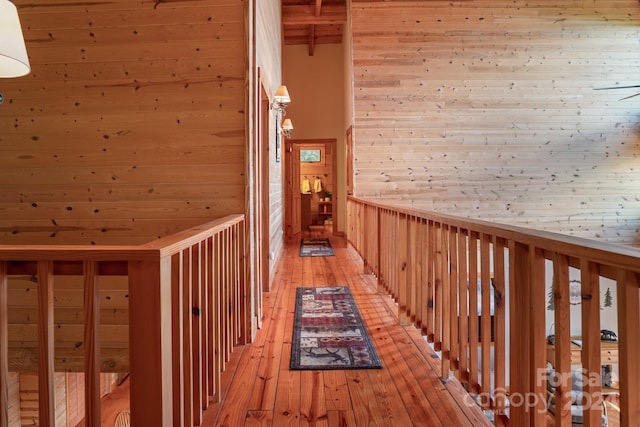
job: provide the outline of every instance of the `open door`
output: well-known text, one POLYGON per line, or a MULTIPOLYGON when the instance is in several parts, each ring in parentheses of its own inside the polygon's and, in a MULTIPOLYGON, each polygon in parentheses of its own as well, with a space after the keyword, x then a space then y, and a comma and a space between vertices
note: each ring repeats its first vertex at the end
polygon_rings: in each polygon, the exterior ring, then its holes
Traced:
POLYGON ((336 166, 336 139, 296 139, 286 141, 285 158, 285 222, 286 238, 289 239, 312 227, 323 227, 335 234, 337 221, 333 219, 336 209, 335 185, 334 181, 337 173, 336 166))

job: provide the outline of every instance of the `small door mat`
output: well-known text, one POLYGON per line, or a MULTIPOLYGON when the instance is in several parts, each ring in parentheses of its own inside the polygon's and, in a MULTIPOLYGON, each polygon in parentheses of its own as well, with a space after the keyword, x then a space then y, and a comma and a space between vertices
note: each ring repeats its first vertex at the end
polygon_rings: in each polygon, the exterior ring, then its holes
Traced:
POLYGON ((352 295, 348 287, 304 287, 296 289, 296 300, 290 369, 295 370, 363 369, 382 368, 381 364, 352 295))
POLYGON ((305 238, 301 239, 300 250, 300 257, 327 256, 335 256, 334 251, 328 238, 305 238))

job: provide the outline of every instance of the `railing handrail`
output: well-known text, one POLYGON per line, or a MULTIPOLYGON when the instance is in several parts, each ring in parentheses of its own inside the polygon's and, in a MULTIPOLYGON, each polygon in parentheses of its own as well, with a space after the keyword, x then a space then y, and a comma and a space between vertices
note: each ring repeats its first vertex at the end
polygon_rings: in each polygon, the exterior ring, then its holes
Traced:
POLYGON ((379 291, 393 296, 402 319, 415 325, 441 355, 441 374, 445 379, 452 373, 469 387, 484 409, 493 411, 497 425, 544 425, 553 411, 556 425, 571 424, 574 405, 583 416, 587 426, 601 426, 607 402, 618 399, 621 427, 631 426, 640 415, 640 393, 637 388, 640 366, 634 361, 640 350, 640 273, 640 249, 544 231, 455 216, 406 206, 398 201, 349 197, 347 205, 347 238, 362 257, 364 269, 378 277, 379 291), (614 352, 602 346, 601 329, 616 321, 618 337, 614 352), (619 377, 615 390, 604 390, 612 385, 601 366, 612 363, 619 365, 619 377), (602 305, 612 307, 610 288, 617 292, 615 318, 601 314, 602 305), (584 393, 589 403, 573 404, 572 395, 574 390, 584 393), (577 386, 572 379, 576 373, 588 373, 588 380, 577 386), (574 331, 581 339, 577 357, 572 346, 574 331), (553 342, 547 340, 547 334, 554 334, 553 342), (553 310, 553 318, 549 317, 547 310, 553 310))
POLYGON ((533 245, 544 250, 555 251, 561 251, 570 256, 577 256, 614 267, 640 272, 640 250, 633 247, 542 230, 538 230, 514 225, 501 224, 483 220, 464 217, 404 205, 402 201, 382 201, 373 199, 348 196, 348 199, 380 208, 393 210, 403 214, 440 222, 486 234, 490 234, 508 240, 512 240, 527 245, 533 245))
POLYGON ((208 234, 217 232, 225 228, 238 223, 244 220, 244 214, 234 214, 199 225, 190 228, 156 240, 136 245, 92 245, 88 244, 82 245, 75 244, 71 245, 60 244, 54 245, 10 245, 0 244, 0 261, 11 261, 15 260, 26 261, 48 260, 53 261, 130 261, 134 260, 141 261, 172 255, 200 240, 208 234))
MULTIPOLYGON (((203 410, 211 401, 220 397, 221 377, 234 346, 248 342, 251 336, 252 296, 246 278, 246 223, 244 214, 233 214, 140 245, 0 245, 0 406, 7 407, 7 374, 9 367, 9 280, 11 276, 33 275, 37 284, 36 320, 37 329, 39 417, 42 425, 52 425, 55 416, 53 378, 56 363, 54 329, 54 277, 73 275, 83 277, 84 334, 81 347, 75 348, 84 355, 85 411, 87 425, 100 425, 100 411, 98 387, 101 364, 99 277, 104 276, 123 276, 127 279, 128 317, 128 335, 123 337, 128 346, 128 366, 131 381, 130 400, 133 425, 184 426, 201 424, 203 410)), ((0 410, 0 427, 8 425, 8 413, 0 410)))

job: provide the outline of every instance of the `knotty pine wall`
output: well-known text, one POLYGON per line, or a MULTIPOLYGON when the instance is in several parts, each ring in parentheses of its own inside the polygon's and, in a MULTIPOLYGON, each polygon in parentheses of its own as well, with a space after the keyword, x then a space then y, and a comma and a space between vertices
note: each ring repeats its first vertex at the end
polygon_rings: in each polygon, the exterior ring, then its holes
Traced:
POLYGON ((619 99, 634 94, 636 90, 594 91, 597 87, 640 84, 640 3, 635 0, 564 0, 378 1, 352 0, 354 91, 355 194, 393 198, 430 209, 627 244, 640 244, 640 137, 639 133, 640 97, 623 100, 619 99))
POLYGON ((245 16, 246 0, 157 1, 153 0, 70 0, 62 2, 39 0, 16 0, 33 72, 24 78, 0 80, 0 90, 6 98, 0 110, 0 243, 90 243, 103 244, 144 242, 224 215, 245 211, 245 151, 246 47, 245 16))

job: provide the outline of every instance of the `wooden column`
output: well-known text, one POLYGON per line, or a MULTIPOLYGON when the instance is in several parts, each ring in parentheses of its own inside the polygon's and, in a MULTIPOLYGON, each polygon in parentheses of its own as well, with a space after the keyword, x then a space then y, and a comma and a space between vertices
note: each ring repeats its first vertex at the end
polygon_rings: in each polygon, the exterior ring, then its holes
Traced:
MULTIPOLYGON (((582 365, 586 371, 587 378, 594 374, 598 377, 602 376, 601 366, 600 313, 600 287, 597 264, 583 259, 581 262, 581 266, 582 336, 583 351, 581 351, 582 365)), ((595 404, 590 406, 584 413, 584 427, 602 427, 602 405, 595 404)), ((587 380, 583 387, 586 395, 590 397, 592 403, 596 402, 595 397, 601 395, 601 382, 587 380)))
POLYGON ((129 261, 129 299, 130 385, 131 425, 135 426, 152 425, 158 427, 169 427, 173 425, 172 385, 171 322, 171 257, 147 261, 129 261))
POLYGON ((7 377, 8 373, 8 290, 7 265, 5 261, 0 261, 0 427, 8 427, 8 402, 9 402, 7 377))
MULTIPOLYGON (((532 425, 546 425, 547 407, 546 372, 546 334, 545 273, 545 258, 542 249, 530 247, 529 254, 529 288, 530 306, 520 308, 528 312, 531 324, 529 332, 523 335, 528 336, 531 354, 530 383, 528 391, 533 392, 536 397, 535 406, 526 408, 529 412, 532 425)), ((511 361, 518 360, 511 355, 511 361)))
MULTIPOLYGON (((526 245, 510 241, 509 246, 510 262, 510 281, 510 361, 510 398, 517 396, 522 400, 530 388, 530 375, 531 357, 529 332, 531 322, 529 314, 530 298, 529 247, 526 245)), ((510 425, 517 426, 526 426, 530 425, 527 409, 523 404, 515 405, 511 404, 510 409, 510 425)))
POLYGON ((84 377, 85 391, 85 425, 90 426, 97 426, 101 425, 100 383, 100 336, 99 332, 100 322, 100 316, 99 285, 97 275, 97 263, 92 261, 84 261, 84 367, 85 373, 84 377))
POLYGON ((39 425, 44 427, 47 426, 53 427, 55 423, 54 369, 54 313, 53 274, 53 262, 49 261, 39 261, 37 266, 38 274, 38 374, 39 400, 39 425))

